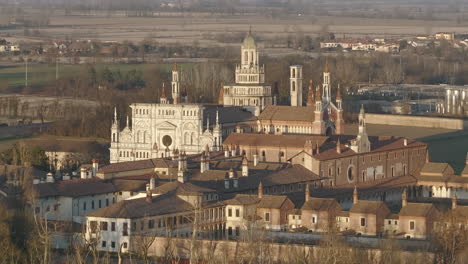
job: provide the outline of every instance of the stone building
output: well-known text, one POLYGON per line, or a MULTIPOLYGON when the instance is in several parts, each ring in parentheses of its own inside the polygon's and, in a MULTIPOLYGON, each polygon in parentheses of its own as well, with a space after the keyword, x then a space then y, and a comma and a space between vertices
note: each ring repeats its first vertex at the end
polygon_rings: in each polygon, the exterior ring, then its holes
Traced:
POLYGON ((239 107, 231 106, 213 106, 188 103, 186 91, 181 92, 181 86, 178 68, 174 66, 172 73, 172 80, 171 89, 172 99, 167 98, 164 86, 161 94, 160 103, 135 103, 130 105, 132 119, 131 126, 128 115, 125 128, 121 130, 118 123, 117 111, 115 110, 111 131, 110 163, 156 158, 167 157, 183 151, 188 154, 196 154, 206 150, 215 151, 220 150, 223 137, 233 131, 238 124, 251 122, 252 114, 239 107))
POLYGON ((328 65, 326 63, 323 75, 323 82, 322 87, 318 86, 317 87, 314 95, 312 80, 309 87, 307 102, 306 106, 303 106, 303 91, 302 84, 303 74, 301 65, 296 65, 290 66, 290 88, 291 106, 268 105, 258 116, 257 127, 258 132, 270 134, 299 134, 322 135, 344 134, 344 125, 341 90, 338 87, 335 102, 332 101, 331 86, 331 77, 328 65))
POLYGON ((257 115, 264 110, 266 106, 274 104, 274 97, 272 94, 272 87, 265 83, 265 67, 259 63, 259 52, 255 41, 252 34, 250 30, 245 38, 241 47, 241 64, 236 66, 235 75, 235 83, 221 87, 220 94, 219 103, 228 106, 240 106, 257 115))

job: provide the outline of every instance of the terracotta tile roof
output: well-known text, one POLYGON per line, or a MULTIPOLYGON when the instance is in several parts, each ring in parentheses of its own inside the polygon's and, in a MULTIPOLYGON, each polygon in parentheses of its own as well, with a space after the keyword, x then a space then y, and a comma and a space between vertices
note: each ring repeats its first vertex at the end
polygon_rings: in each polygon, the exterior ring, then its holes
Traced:
POLYGON ((436 208, 432 205, 434 204, 424 203, 407 203, 407 205, 401 208, 400 212, 399 213, 400 216, 414 216, 423 217, 428 216, 429 213, 436 208))
POLYGON ((458 206, 454 209, 452 209, 452 211, 456 216, 460 216, 466 218, 465 220, 468 219, 468 206, 464 206, 456 205, 458 206))
POLYGON ((263 195, 263 196, 260 200, 259 204, 256 206, 259 208, 265 208, 280 209, 286 201, 287 199, 288 201, 288 197, 284 195, 263 195))
POLYGON ((305 144, 307 140, 312 140, 312 142, 318 142, 320 146, 329 138, 325 136, 314 135, 284 135, 264 134, 242 133, 231 133, 225 140, 222 145, 228 146, 232 145, 247 146, 266 146, 273 147, 292 148, 303 149, 305 144))
POLYGON ((289 106, 269 105, 263 111, 258 118, 259 120, 274 121, 297 121, 314 122, 314 107, 289 106))
POLYGON ((259 199, 257 195, 238 194, 233 197, 233 198, 223 201, 225 205, 250 205, 257 204, 259 201, 259 199))
POLYGON ((132 180, 118 179, 114 179, 112 182, 114 185, 116 191, 133 191, 133 192, 145 190, 147 182, 149 181, 143 180, 132 180))
POLYGON ((199 195, 205 193, 211 193, 215 192, 215 190, 204 187, 199 186, 189 182, 182 183, 178 181, 174 181, 172 182, 166 183, 155 188, 151 190, 153 194, 154 193, 157 194, 174 193, 180 195, 199 195))
POLYGON ((429 162, 430 163, 425 163, 421 169, 420 174, 422 176, 444 176, 447 172, 453 174, 453 170, 451 166, 447 163, 443 163, 429 162))
POLYGON ((230 106, 208 105, 204 105, 205 110, 203 112, 205 121, 208 117, 210 121, 210 126, 214 126, 216 119, 216 111, 220 112, 219 113, 219 122, 222 124, 228 124, 244 122, 257 120, 255 116, 250 112, 241 107, 237 106, 230 106))
POLYGON ((177 167, 177 162, 172 160, 157 158, 159 159, 152 159, 132 161, 123 162, 115 163, 103 166, 99 169, 98 173, 111 173, 127 171, 136 170, 148 169, 155 168, 170 168, 177 167))
POLYGON ((268 208, 277 209, 281 208, 284 203, 289 197, 282 195, 264 195, 260 199, 257 195, 237 194, 234 198, 224 201, 224 204, 229 205, 251 205, 256 204, 257 208, 268 208))
MULTIPOLYGON (((332 136, 328 141, 323 143, 320 147, 320 152, 312 156, 318 160, 326 160, 340 158, 355 155, 356 153, 348 147, 351 143, 351 140, 355 139, 357 136, 346 135, 341 136, 332 136), (338 137, 339 137, 341 144, 341 153, 337 153, 337 147, 338 137)), ((376 152, 389 151, 413 147, 423 147, 427 144, 420 142, 416 141, 412 139, 407 139, 407 146, 404 146, 404 142, 405 138, 399 137, 398 138, 370 136, 369 139, 371 143, 371 152, 369 153, 376 152)))
POLYGON ((183 200, 176 195, 170 194, 165 195, 152 196, 152 202, 150 203, 146 201, 146 197, 144 198, 129 200, 124 200, 88 214, 86 216, 109 218, 139 218, 149 216, 154 216, 170 214, 182 212, 187 212, 193 210, 193 206, 189 203, 183 200))
POLYGON ((117 190, 115 186, 110 182, 105 182, 97 178, 93 178, 91 179, 76 179, 65 181, 60 181, 56 183, 46 183, 34 184, 33 188, 39 198, 54 196, 76 197, 100 194, 105 193, 111 193, 117 190))
POLYGON ((333 198, 319 198, 311 197, 309 201, 306 201, 302 207, 301 206, 301 210, 305 210, 324 211, 329 211, 330 209, 337 208, 337 207, 341 208, 341 207, 337 201, 333 198))
POLYGON ((321 178, 301 165, 292 165, 292 166, 276 171, 257 170, 257 173, 249 173, 248 177, 241 177, 241 171, 237 171, 239 186, 237 189, 232 187, 226 191, 224 188, 224 181, 227 171, 225 170, 211 170, 201 173, 198 170, 191 174, 190 181, 195 184, 205 186, 219 191, 220 192, 235 192, 251 190, 256 190, 260 182, 266 187, 298 183, 303 183, 316 181, 321 178))
POLYGON ((386 208, 389 212, 389 210, 387 206, 384 202, 380 201, 375 201, 359 200, 356 205, 355 203, 348 212, 353 213, 374 214, 375 214, 382 208, 386 208))

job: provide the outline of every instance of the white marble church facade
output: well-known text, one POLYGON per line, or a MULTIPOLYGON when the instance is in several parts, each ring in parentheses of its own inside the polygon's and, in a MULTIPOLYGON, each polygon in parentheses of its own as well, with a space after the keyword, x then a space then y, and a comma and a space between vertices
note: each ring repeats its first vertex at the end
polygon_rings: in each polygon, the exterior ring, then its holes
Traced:
POLYGON ((267 106, 275 103, 272 94, 272 89, 270 85, 265 84, 265 67, 259 63, 259 51, 257 50, 257 46, 251 32, 249 31, 241 47, 241 64, 236 66, 235 77, 235 84, 229 85, 225 85, 220 92, 221 96, 219 102, 226 106, 240 106, 257 115, 267 106))
POLYGON ((216 119, 213 126, 209 125, 208 115, 204 113, 205 109, 203 105, 180 103, 182 98, 179 94, 179 79, 177 67, 174 68, 172 76, 173 80, 171 88, 172 92, 172 104, 167 97, 166 99, 164 87, 160 104, 139 103, 131 104, 132 124, 130 128, 128 118, 126 126, 123 130, 119 129, 117 122, 117 112, 115 112, 114 121, 112 125, 111 132, 110 162, 113 163, 163 157, 171 156, 175 153, 183 151, 189 154, 194 154, 199 153, 208 148, 211 150, 218 150, 222 142, 222 130, 218 114, 216 112, 216 119))

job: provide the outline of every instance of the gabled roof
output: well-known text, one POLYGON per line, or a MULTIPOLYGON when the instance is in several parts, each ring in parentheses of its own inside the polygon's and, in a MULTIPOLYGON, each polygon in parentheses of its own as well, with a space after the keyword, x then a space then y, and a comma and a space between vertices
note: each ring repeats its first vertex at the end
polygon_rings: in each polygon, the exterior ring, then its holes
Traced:
POLYGON ((289 197, 282 195, 263 195, 261 199, 256 195, 241 194, 237 194, 231 199, 223 201, 225 205, 252 205, 256 204, 256 208, 263 208, 280 209, 284 203, 289 197))
POLYGON ((200 195, 206 193, 212 193, 216 191, 214 190, 199 186, 189 182, 182 183, 178 181, 174 181, 159 186, 150 191, 156 194, 174 193, 180 195, 200 195))
POLYGON ((387 206, 384 202, 380 201, 374 201, 360 200, 356 203, 358 204, 353 204, 352 208, 348 211, 351 213, 376 214, 381 208, 386 208, 389 212, 389 210, 387 206))
POLYGON ((314 107, 291 106, 269 105, 261 113, 258 118, 259 120, 272 121, 294 121, 313 122, 315 118, 314 117, 314 107))
POLYGON ((132 161, 123 162, 115 163, 103 166, 99 169, 98 173, 110 173, 127 171, 147 169, 156 168, 172 168, 177 166, 176 162, 172 160, 157 158, 159 159, 152 159, 132 161))
POLYGON ((339 203, 333 198, 317 198, 311 197, 310 200, 305 202, 301 208, 301 210, 325 211, 328 211, 337 207, 340 207, 339 203))
POLYGON ((432 205, 434 204, 424 203, 407 203, 407 205, 402 207, 399 213, 400 216, 411 216, 426 217, 430 213, 432 209, 436 208, 432 205))
POLYGON ((185 212, 193 210, 193 206, 176 195, 170 194, 165 195, 153 196, 151 202, 147 202, 146 198, 142 198, 130 200, 124 200, 93 212, 87 214, 87 216, 109 218, 138 218, 148 216, 154 216, 185 212))
POLYGON ((96 178, 91 179, 75 179, 66 181, 62 181, 55 183, 41 183, 32 185, 34 190, 35 190, 38 197, 41 198, 53 196, 76 197, 116 192, 117 188, 110 182, 105 182, 101 180, 96 178))
POLYGON ((425 163, 421 169, 420 174, 422 176, 444 176, 448 174, 454 174, 453 168, 447 163, 446 163, 427 162, 429 163, 425 163))

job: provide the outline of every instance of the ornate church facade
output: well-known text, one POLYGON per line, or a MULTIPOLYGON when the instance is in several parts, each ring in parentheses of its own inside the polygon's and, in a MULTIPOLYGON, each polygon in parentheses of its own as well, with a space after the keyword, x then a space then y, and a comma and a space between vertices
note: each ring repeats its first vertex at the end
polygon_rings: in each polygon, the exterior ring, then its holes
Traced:
POLYGON ((236 66, 235 75, 235 84, 227 85, 221 88, 220 93, 219 104, 222 104, 226 106, 241 106, 251 112, 258 114, 265 109, 266 106, 271 105, 275 103, 272 94, 272 89, 270 85, 265 84, 265 67, 259 63, 259 51, 257 50, 257 46, 250 30, 245 38, 241 47, 241 64, 236 66))
POLYGON ((171 85, 172 97, 170 101, 166 96, 164 86, 162 92, 160 104, 136 103, 131 105, 132 126, 129 125, 128 116, 126 127, 120 131, 117 121, 117 112, 115 111, 114 121, 112 125, 111 133, 110 162, 113 163, 171 156, 175 153, 182 152, 189 154, 195 154, 207 149, 216 151, 220 148, 222 141, 222 130, 219 118, 219 114, 217 110, 214 125, 210 126, 209 119, 210 115, 207 110, 203 105, 193 104, 187 104, 187 97, 186 93, 180 94, 180 77, 176 64, 172 72, 172 81, 171 85))

